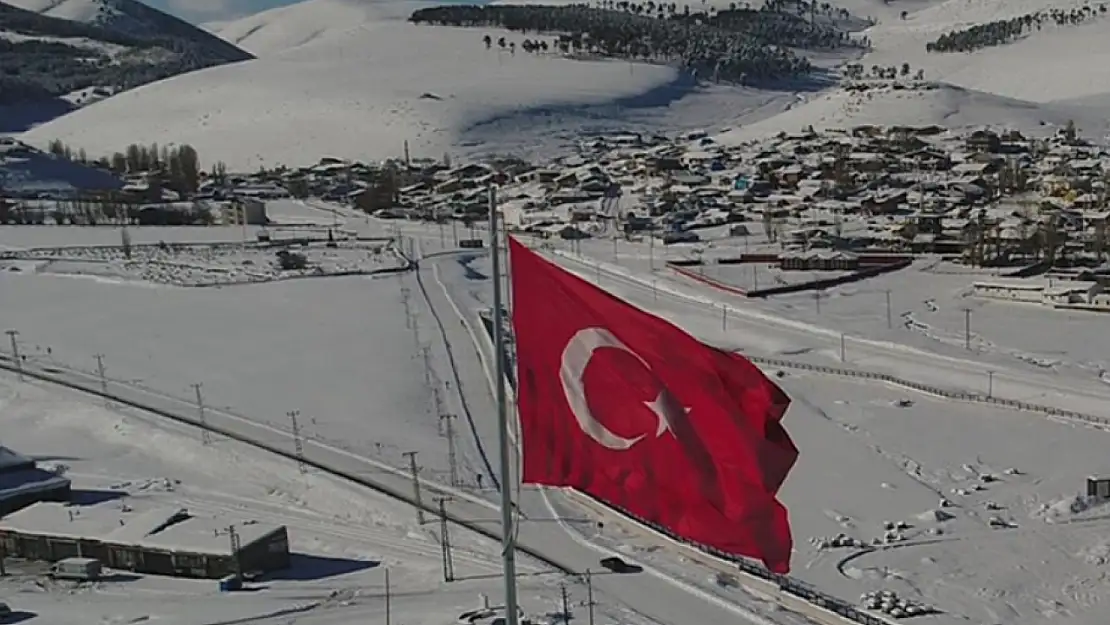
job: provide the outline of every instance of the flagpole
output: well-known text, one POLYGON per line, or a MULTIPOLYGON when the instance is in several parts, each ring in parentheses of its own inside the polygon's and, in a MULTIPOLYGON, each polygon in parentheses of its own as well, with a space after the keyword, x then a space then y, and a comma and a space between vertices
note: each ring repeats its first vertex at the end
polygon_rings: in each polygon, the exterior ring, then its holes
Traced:
POLYGON ((499 436, 503 566, 505 590, 505 625, 518 625, 517 590, 515 576, 515 533, 513 527, 512 476, 504 363, 505 341, 503 326, 500 245, 496 204, 496 187, 492 183, 488 189, 488 205, 490 234, 489 241, 492 264, 493 308, 491 319, 493 329, 496 399, 499 436))

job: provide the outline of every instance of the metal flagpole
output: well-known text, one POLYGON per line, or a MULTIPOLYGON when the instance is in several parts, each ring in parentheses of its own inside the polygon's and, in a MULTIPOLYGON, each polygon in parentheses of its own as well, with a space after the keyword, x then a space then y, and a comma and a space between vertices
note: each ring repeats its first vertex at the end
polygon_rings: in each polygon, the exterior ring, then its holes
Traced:
POLYGON ((513 528, 512 475, 504 364, 505 345, 502 314, 502 298, 500 244, 498 233, 498 220, 496 208, 496 187, 491 184, 488 191, 489 230, 490 252, 492 263, 493 303, 492 320, 495 355, 495 380, 500 454, 500 477, 503 559, 505 591, 505 625, 518 625, 517 590, 515 576, 515 533, 513 528))

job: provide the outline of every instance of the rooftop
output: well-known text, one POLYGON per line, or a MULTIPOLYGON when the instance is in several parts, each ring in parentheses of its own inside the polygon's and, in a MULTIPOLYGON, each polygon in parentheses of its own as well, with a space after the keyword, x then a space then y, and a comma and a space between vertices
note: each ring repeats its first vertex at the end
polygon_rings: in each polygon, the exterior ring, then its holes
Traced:
POLYGON ((233 525, 244 548, 277 530, 282 526, 244 519, 192 516, 185 508, 163 504, 155 504, 141 499, 125 498, 84 506, 53 502, 37 503, 0 519, 0 531, 75 539, 79 538, 117 544, 134 545, 150 549, 220 555, 231 555, 231 546, 227 529, 233 525))
POLYGON ((0 501, 34 492, 47 491, 67 487, 70 483, 69 479, 41 469, 32 468, 0 472, 0 501))
POLYGON ((33 466, 34 462, 31 458, 25 456, 7 447, 0 446, 0 472, 17 467, 33 466))

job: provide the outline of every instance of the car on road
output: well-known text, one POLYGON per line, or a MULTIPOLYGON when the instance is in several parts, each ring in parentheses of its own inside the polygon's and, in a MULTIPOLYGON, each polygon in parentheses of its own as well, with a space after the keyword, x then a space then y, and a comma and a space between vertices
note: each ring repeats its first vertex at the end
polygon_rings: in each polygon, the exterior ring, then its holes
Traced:
POLYGON ((621 574, 626 573, 636 573, 642 571, 641 567, 629 563, 618 557, 607 557, 600 560, 600 565, 606 569, 615 573, 621 574))

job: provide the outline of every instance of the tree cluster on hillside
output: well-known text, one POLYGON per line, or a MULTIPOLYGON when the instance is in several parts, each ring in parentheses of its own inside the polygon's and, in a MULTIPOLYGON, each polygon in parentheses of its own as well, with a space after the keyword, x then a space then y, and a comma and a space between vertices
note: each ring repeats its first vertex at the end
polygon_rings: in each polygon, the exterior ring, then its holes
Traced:
POLYGON ((209 173, 202 170, 197 150, 187 144, 171 147, 154 144, 147 146, 136 144, 128 145, 123 151, 91 160, 84 149, 74 150, 60 140, 53 140, 46 150, 55 156, 122 175, 145 174, 160 186, 187 195, 195 193, 201 181, 210 177, 221 183, 228 173, 225 163, 217 162, 209 173))
POLYGON ((900 78, 920 81, 924 79, 924 70, 912 68, 911 64, 903 62, 900 66, 891 66, 885 67, 877 65, 871 65, 869 72, 865 70, 864 65, 859 63, 850 63, 845 65, 842 70, 844 77, 850 80, 865 80, 869 79, 892 80, 900 78))
MULTIPOLYGON (((530 39, 522 47, 527 51, 555 50, 565 54, 580 53, 642 61, 676 64, 699 74, 729 81, 746 82, 803 76, 813 69, 809 61, 787 48, 825 50, 866 45, 852 39, 846 31, 793 14, 762 9, 738 8, 718 11, 692 12, 686 5, 680 11, 678 5, 603 0, 597 8, 584 5, 549 6, 541 5, 445 5, 415 11, 410 18, 413 23, 474 27, 494 27, 520 32, 554 34, 551 42, 530 39)), ((502 38, 497 41, 498 47, 516 49, 502 38)), ((486 35, 487 48, 494 42, 486 35)))
POLYGON ((94 25, 39 15, 0 2, 0 30, 23 36, 18 39, 0 39, 0 105, 45 99, 92 87, 101 87, 105 95, 197 69, 252 58, 249 54, 208 34, 194 35, 181 28, 155 33, 129 34, 94 25))
POLYGON ((983 48, 1008 44, 1032 32, 1041 30, 1044 26, 1052 24, 1059 26, 1078 25, 1107 13, 1109 6, 1105 3, 1088 4, 1068 10, 1055 9, 1030 13, 1009 19, 993 21, 946 33, 925 45, 928 52, 971 52, 983 48))

